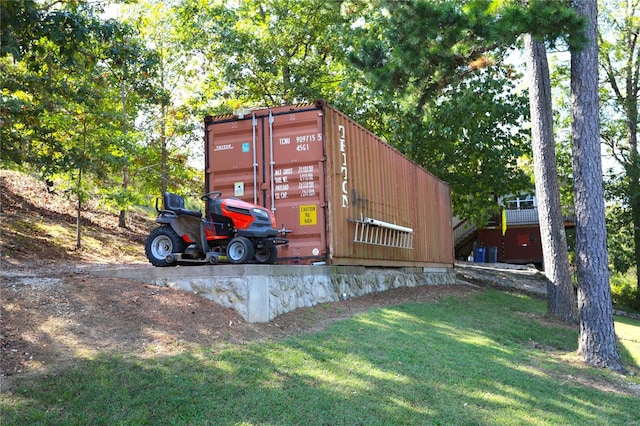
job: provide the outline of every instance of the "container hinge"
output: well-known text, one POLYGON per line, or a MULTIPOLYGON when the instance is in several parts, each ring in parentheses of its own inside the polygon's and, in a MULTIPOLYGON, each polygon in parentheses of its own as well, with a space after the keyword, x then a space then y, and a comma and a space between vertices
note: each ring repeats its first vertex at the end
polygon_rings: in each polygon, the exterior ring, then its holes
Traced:
POLYGON ((413 249, 413 238, 414 232, 412 228, 404 227, 391 223, 367 217, 361 215, 360 219, 351 220, 356 224, 354 238, 354 242, 359 243, 370 244, 394 248, 413 249))

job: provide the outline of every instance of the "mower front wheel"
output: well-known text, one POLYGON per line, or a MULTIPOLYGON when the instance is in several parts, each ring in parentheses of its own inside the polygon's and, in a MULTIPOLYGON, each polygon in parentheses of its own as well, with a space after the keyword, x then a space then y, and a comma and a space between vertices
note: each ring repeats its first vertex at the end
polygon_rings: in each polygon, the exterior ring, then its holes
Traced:
POLYGON ((169 226, 161 226, 154 229, 147 238, 145 245, 145 253, 148 259, 151 264, 158 267, 171 266, 172 264, 167 261, 167 257, 173 253, 183 253, 187 247, 187 243, 169 226))
POLYGON ((227 257, 230 263, 234 264, 238 264, 247 263, 253 259, 255 252, 252 242, 248 238, 244 237, 236 237, 231 240, 227 246, 227 257))

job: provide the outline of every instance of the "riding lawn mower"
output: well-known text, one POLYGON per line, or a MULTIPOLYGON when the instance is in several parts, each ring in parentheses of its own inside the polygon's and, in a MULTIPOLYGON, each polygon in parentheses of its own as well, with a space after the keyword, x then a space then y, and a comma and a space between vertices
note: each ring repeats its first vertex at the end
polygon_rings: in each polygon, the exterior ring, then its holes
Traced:
POLYGON ((156 222, 160 225, 151 232, 146 241, 145 254, 152 265, 160 267, 184 264, 216 264, 221 261, 237 264, 251 263, 272 264, 277 260, 277 245, 288 244, 288 239, 277 236, 282 232, 276 229, 276 222, 273 213, 262 207, 234 198, 221 198, 222 192, 209 192, 200 197, 205 203, 205 216, 199 211, 185 209, 184 197, 166 191, 163 195, 163 207, 159 210, 156 199, 156 209, 159 213, 156 222))

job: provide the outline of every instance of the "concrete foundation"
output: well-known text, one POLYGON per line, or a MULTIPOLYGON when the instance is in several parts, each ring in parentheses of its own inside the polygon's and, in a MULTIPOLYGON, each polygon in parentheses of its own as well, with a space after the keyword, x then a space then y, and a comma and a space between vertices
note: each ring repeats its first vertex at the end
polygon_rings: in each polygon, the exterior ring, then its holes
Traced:
POLYGON ((278 316, 302 307, 309 307, 318 304, 337 301, 400 287, 413 287, 423 285, 438 285, 455 284, 456 280, 454 267, 408 268, 376 268, 333 266, 243 265, 202 266, 161 268, 114 269, 91 271, 95 276, 131 279, 193 292, 224 306, 234 309, 248 322, 269 322, 278 316))

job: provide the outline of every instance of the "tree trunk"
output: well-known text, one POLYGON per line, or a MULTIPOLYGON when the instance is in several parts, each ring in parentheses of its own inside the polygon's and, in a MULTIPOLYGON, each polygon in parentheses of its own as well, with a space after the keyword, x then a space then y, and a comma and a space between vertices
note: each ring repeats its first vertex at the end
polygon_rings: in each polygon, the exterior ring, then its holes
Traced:
POLYGON ((87 154, 87 126, 86 121, 82 117, 83 131, 82 156, 79 163, 77 185, 76 189, 77 201, 76 224, 76 249, 80 250, 82 246, 82 235, 81 231, 82 227, 81 219, 82 201, 83 197, 82 192, 82 185, 83 171, 85 162, 85 158, 87 154))
MULTIPOLYGON (((126 91, 126 83, 123 77, 121 84, 122 115, 122 125, 123 135, 125 139, 125 143, 126 145, 127 129, 127 124, 126 101, 127 96, 126 91)), ((122 207, 119 214, 119 219, 118 226, 121 228, 127 228, 126 221, 126 208, 122 207)), ((128 187, 128 166, 126 163, 123 169, 123 177, 122 184, 123 190, 126 194, 128 187)), ((127 148, 125 148, 126 153, 127 148)))
MULTIPOLYGON (((119 213, 119 219, 118 226, 121 228, 127 228, 126 219, 126 208, 122 207, 119 213)), ((129 178, 128 177, 128 167, 126 164, 123 168, 123 178, 122 187, 125 192, 127 191, 128 187, 129 178)))
POLYGON ((575 0, 572 4, 576 11, 587 19, 586 32, 587 41, 582 51, 571 51, 571 84, 574 190, 576 221, 576 241, 578 284, 578 303, 580 322, 580 332, 578 352, 585 362, 595 366, 605 367, 617 371, 625 371, 617 349, 613 318, 613 312, 609 282, 608 257, 606 234, 599 119, 597 21, 597 0, 575 0))
POLYGON ((638 307, 640 307, 640 155, 638 151, 637 119, 638 113, 637 96, 632 96, 631 93, 633 85, 631 81, 627 82, 627 101, 626 105, 627 117, 627 126, 629 145, 629 165, 626 169, 629 188, 629 201, 631 209, 634 237, 634 257, 636 268, 636 302, 638 307))
POLYGON ((77 189, 78 187, 77 201, 76 224, 76 249, 79 250, 82 248, 81 225, 82 227, 81 220, 82 198, 81 194, 82 182, 82 165, 79 169, 78 174, 77 189))
POLYGON ((532 145, 536 193, 545 273, 549 280, 547 287, 547 313, 564 321, 572 323, 577 322, 577 305, 571 277, 564 224, 562 215, 553 130, 553 116, 550 79, 545 45, 533 39, 530 34, 525 34, 525 54, 530 77, 529 91, 532 129, 532 145))
MULTIPOLYGON (((167 192, 168 183, 167 168, 167 157, 166 118, 167 113, 164 98, 161 99, 161 132, 160 136, 161 142, 161 193, 163 197, 165 192, 167 192)), ((164 55, 163 46, 161 43, 160 52, 160 86, 164 94, 165 89, 164 66, 164 55)))

